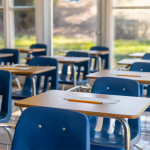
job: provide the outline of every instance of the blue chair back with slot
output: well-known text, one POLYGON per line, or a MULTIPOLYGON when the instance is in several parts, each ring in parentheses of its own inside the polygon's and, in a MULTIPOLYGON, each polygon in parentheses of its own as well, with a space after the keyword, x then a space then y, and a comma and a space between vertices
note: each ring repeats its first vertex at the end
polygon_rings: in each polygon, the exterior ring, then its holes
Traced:
POLYGON ((42 44, 33 44, 35 45, 31 45, 30 48, 31 49, 36 49, 34 48, 39 49, 45 49, 46 51, 40 52, 33 52, 32 55, 35 56, 46 55, 47 51, 47 46, 48 45, 42 44))
POLYGON ((2 49, 1 51, 0 49, 0 54, 4 54, 3 53, 5 54, 10 53, 14 55, 10 57, 8 57, 0 58, 0 63, 4 62, 5 65, 7 65, 7 63, 10 63, 11 66, 14 62, 14 64, 18 64, 19 62, 20 53, 19 50, 15 49, 2 49))
MULTIPOLYGON (((133 63, 130 68, 130 71, 145 72, 150 72, 150 63, 140 62, 135 62, 137 63, 133 63)), ((140 86, 141 93, 140 91, 141 95, 142 98, 143 95, 143 91, 144 87, 142 83, 140 86)), ((148 85, 147 93, 147 97, 149 97, 150 99, 150 85, 148 85)), ((148 108, 147 109, 146 111, 150 111, 150 107, 148 108)))
MULTIPOLYGON (((36 57, 34 57, 31 61, 29 65, 30 66, 54 66, 57 68, 54 70, 50 71, 38 74, 37 73, 36 86, 36 94, 39 94, 41 89, 41 85, 42 77, 44 77, 44 83, 42 91, 42 93, 47 91, 49 86, 49 78, 53 79, 51 81, 50 91, 51 90, 58 90, 59 86, 58 88, 58 61, 56 59, 52 58, 36 57)), ((30 78, 28 77, 26 77, 25 83, 23 87, 22 91, 13 92, 13 96, 12 99, 21 99, 29 97, 33 95, 31 91, 32 91, 32 83, 30 78)))
MULTIPOLYGON (((78 67, 77 72, 77 85, 81 84, 85 84, 89 82, 89 79, 86 78, 86 74, 87 76, 90 72, 90 59, 89 61, 78 63, 75 64, 76 67, 78 67), (83 74, 82 80, 81 78, 80 80, 81 76, 80 75, 81 71, 83 74), (82 67, 83 67, 83 71, 82 71, 82 67)), ((62 70, 62 74, 60 75, 60 79, 59 83, 64 84, 73 84, 73 68, 71 74, 69 81, 67 78, 67 74, 68 76, 67 72, 69 64, 64 64, 62 70)), ((72 52, 68 52, 66 55, 66 57, 89 57, 91 56, 87 53, 81 52, 76 52, 70 51, 72 52)))
MULTIPOLYGON (((105 54, 107 55, 103 55, 99 56, 101 57, 102 64, 103 62, 103 60, 105 60, 105 64, 104 69, 109 69, 110 68, 109 63, 109 54, 105 54)), ((101 46, 95 46, 96 47, 92 47, 90 50, 104 51, 109 51, 109 48, 101 46)), ((90 71, 92 72, 91 73, 97 72, 99 70, 96 70, 97 66, 97 60, 98 62, 97 57, 91 56, 91 60, 94 59, 94 69, 90 71)))
POLYGON ((142 59, 146 60, 150 60, 150 53, 146 53, 143 57, 142 59))
MULTIPOLYGON (((130 96, 139 97, 140 95, 140 90, 139 83, 136 81, 127 79, 111 77, 100 77, 102 78, 98 78, 95 82, 92 89, 92 93, 98 94, 117 95, 126 96, 130 96)), ((116 120, 115 123, 114 132, 111 134, 108 133, 108 132, 110 125, 110 118, 104 118, 102 128, 100 132, 96 132, 95 129, 97 122, 97 117, 94 117, 90 116, 89 118, 90 122, 91 136, 91 144, 93 145, 97 145, 106 147, 115 148, 121 148, 121 150, 124 146, 124 144, 122 136, 120 135, 121 127, 122 126, 120 122, 116 120), (97 134, 97 138, 94 137, 96 137, 95 135, 97 134)), ((137 137, 135 142, 137 142, 140 138, 140 131, 139 118, 137 119, 128 119, 128 121, 130 128, 131 136, 131 140, 132 140, 136 137, 137 137)), ((93 148, 94 150, 97 148, 93 148)))
POLYGON ((11 114, 11 101, 12 85, 12 76, 10 72, 2 70, 0 70, 0 94, 2 97, 1 109, 0 116, 0 123, 6 123, 10 120, 11 114))
POLYGON ((90 136, 89 127, 89 123, 88 119, 85 115, 78 112, 54 108, 42 107, 33 107, 26 109, 22 114, 17 124, 12 145, 11 150, 34 150, 32 149, 41 150, 90 150, 90 141, 89 134, 90 136))
MULTIPOLYGON (((32 54, 34 57, 42 55, 45 55, 46 57, 47 51, 47 45, 43 44, 34 44, 30 46, 30 49, 45 49, 45 51, 41 52, 33 52, 32 54)), ((30 62, 30 60, 27 60, 26 64, 29 64, 30 62)), ((29 53, 28 56, 26 57, 29 57, 29 53)))

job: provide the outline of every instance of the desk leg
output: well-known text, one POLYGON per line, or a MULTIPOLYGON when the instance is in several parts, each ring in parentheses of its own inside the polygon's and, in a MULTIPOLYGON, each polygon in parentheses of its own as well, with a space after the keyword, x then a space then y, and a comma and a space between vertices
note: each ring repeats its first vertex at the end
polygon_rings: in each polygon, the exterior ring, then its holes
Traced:
POLYGON ((73 86, 76 87, 76 67, 73 63, 72 65, 73 69, 73 86))
POLYGON ((119 120, 123 126, 124 130, 124 150, 130 150, 130 128, 127 121, 125 119, 121 118, 117 118, 118 122, 119 120))
POLYGON ((101 57, 99 56, 97 56, 98 60, 98 68, 100 72, 102 69, 101 57))
POLYGON ((31 80, 32 82, 32 86, 33 96, 37 95, 36 94, 36 83, 35 79, 32 75, 28 75, 28 76, 31 80))

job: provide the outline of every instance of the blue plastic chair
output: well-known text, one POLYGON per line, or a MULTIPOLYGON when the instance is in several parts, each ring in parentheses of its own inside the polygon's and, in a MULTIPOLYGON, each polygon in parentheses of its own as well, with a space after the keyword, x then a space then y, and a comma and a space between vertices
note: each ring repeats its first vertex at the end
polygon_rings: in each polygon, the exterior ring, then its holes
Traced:
MULTIPOLYGON (((104 69, 109 69, 110 68, 109 63, 109 54, 105 54, 107 55, 102 55, 98 56, 101 57, 101 61, 103 64, 103 60, 105 60, 105 64, 104 69)), ((91 50, 104 51, 109 51, 109 48, 101 46, 96 46, 94 47, 93 47, 89 50, 93 51, 91 50)), ((94 59, 94 69, 89 71, 92 73, 99 71, 100 70, 95 69, 97 68, 97 60, 98 62, 97 57, 91 56, 91 60, 94 59)))
POLYGON ((4 62, 4 63, 6 66, 9 61, 10 65, 14 64, 18 64, 19 62, 19 58, 20 52, 16 49, 2 49, 1 51, 0 49, 0 54, 6 53, 4 54, 8 53, 12 53, 13 55, 14 56, 8 57, 0 58, 0 63, 4 62))
MULTIPOLYGON (((114 131, 113 133, 108 133, 109 128, 110 124, 110 118, 105 118, 103 119, 103 123, 101 131, 95 131, 95 128, 97 124, 97 117, 93 117, 91 115, 89 118, 90 122, 91 150, 96 150, 100 149, 105 150, 105 149, 110 150, 123 150, 124 148, 124 137, 120 134, 121 128, 122 126, 120 122, 116 120, 115 124, 114 131)), ((105 77, 101 77, 96 80, 93 86, 92 93, 100 94, 115 95, 128 96, 132 96, 139 97, 140 95, 140 87, 138 82, 133 80, 125 79, 121 78, 105 77)), ((131 147, 139 141, 140 137, 140 131, 139 118, 137 119, 128 119, 129 127, 130 125, 131 139, 131 144, 130 142, 131 147)))
MULTIPOLYGON (((42 52, 34 52, 33 51, 32 56, 37 57, 35 56, 45 55, 45 57, 47 53, 47 45, 43 44, 34 44, 30 46, 30 49, 36 49, 34 48, 38 49, 42 49, 41 48, 46 50, 46 51, 42 52)), ((27 60, 26 64, 29 64, 30 62, 30 60, 27 60)), ((29 53, 28 56, 26 57, 29 57, 29 53)))
MULTIPOLYGON (((86 74, 87 76, 90 72, 90 60, 85 62, 80 63, 76 63, 75 66, 78 67, 77 72, 77 83, 75 84, 79 85, 83 84, 87 84, 89 83, 89 79, 86 78, 86 74), (81 78, 80 74, 82 71, 83 75, 82 79, 79 78, 81 78), (82 70, 83 68, 83 72, 82 70)), ((60 75, 59 82, 61 84, 66 84, 73 85, 73 70, 72 68, 72 73, 70 77, 70 79, 67 79, 68 74, 67 76, 68 65, 69 66, 68 64, 64 64, 62 70, 62 74, 60 75)), ((70 51, 72 52, 68 52, 66 55, 66 57, 89 57, 91 56, 87 53, 81 52, 76 52, 70 51)))
MULTIPOLYGON (((58 61, 56 59, 52 58, 36 57, 34 57, 31 61, 29 65, 32 66, 54 66, 57 68, 54 70, 42 73, 37 75, 36 86, 36 94, 38 94, 40 93, 41 85, 41 80, 43 76, 44 78, 44 83, 42 91, 42 93, 47 91, 48 90, 49 82, 49 78, 53 79, 51 81, 50 91, 51 90, 58 90, 59 86, 58 88, 58 61)), ((32 89, 32 83, 30 78, 28 77, 26 77, 25 83, 22 90, 21 91, 17 91, 12 93, 12 99, 20 100, 26 98, 33 96, 32 89)))
POLYGON ((142 59, 146 60, 150 60, 150 53, 146 53, 143 57, 142 59))
POLYGON ((11 114, 11 102, 12 86, 12 76, 10 72, 2 70, 0 70, 0 94, 2 97, 1 109, 0 116, 0 123, 6 123, 10 120, 11 114))
MULTIPOLYGON (((150 63, 141 62, 137 62, 133 64, 132 64, 130 68, 130 71, 145 72, 150 72, 150 63)), ((144 86, 145 85, 141 84, 140 87, 141 98, 143 96, 143 92, 144 86)), ((150 85, 148 85, 148 89, 146 86, 147 92, 147 97, 150 97, 150 85)), ((150 107, 148 107, 146 111, 150 111, 150 107)))
POLYGON ((38 107, 33 107, 26 109, 22 114, 17 124, 12 145, 11 150, 44 150, 90 150, 90 140, 89 123, 88 119, 84 114, 77 112, 66 110, 54 108, 38 107))
MULTIPOLYGON (((4 65, 7 65, 9 62, 10 65, 15 64, 19 64, 20 52, 16 49, 2 49, 1 51, 0 49, 0 54, 12 53, 14 55, 10 57, 8 57, 0 58, 0 65, 3 61, 4 65)), ((21 90, 21 86, 19 81, 17 77, 18 76, 13 76, 12 78, 16 80, 17 84, 19 89, 21 90)))

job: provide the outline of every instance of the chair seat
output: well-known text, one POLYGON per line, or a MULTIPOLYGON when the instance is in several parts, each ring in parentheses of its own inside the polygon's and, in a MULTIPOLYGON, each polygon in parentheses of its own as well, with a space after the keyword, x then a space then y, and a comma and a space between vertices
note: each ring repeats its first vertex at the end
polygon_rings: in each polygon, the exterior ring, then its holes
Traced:
POLYGON ((32 92, 26 91, 27 92, 23 91, 15 91, 17 92, 12 92, 12 99, 22 100, 23 99, 33 96, 32 92))
MULTIPOLYGON (((68 79, 64 80, 61 80, 59 77, 59 84, 67 84, 72 85, 73 84, 73 80, 68 79)), ((85 84, 89 83, 89 79, 85 79, 87 80, 81 80, 77 81, 76 85, 77 84, 78 85, 85 84)))
MULTIPOLYGON (((123 135, 114 133, 100 132, 92 131, 90 137, 91 135, 91 145, 104 146, 109 147, 109 146, 113 148, 124 148, 124 139, 123 135)), ((130 147, 132 147, 136 142, 136 141, 138 142, 140 138, 140 136, 135 137, 137 136, 135 134, 131 134, 131 138, 130 147)))

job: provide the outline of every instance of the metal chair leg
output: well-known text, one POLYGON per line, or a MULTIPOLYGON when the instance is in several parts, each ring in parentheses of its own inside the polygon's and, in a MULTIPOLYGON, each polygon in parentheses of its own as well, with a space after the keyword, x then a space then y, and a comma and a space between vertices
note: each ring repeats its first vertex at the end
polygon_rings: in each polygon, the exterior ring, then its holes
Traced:
POLYGON ((88 83, 86 83, 86 86, 91 88, 90 84, 88 83))
POLYGON ((144 150, 142 146, 139 144, 135 144, 134 146, 140 150, 144 150))
POLYGON ((65 87, 64 83, 63 85, 62 83, 62 91, 64 91, 65 87))
POLYGON ((18 86, 19 90, 22 90, 20 83, 18 79, 19 78, 15 78, 16 81, 18 86))
POLYGON ((13 135, 10 129, 11 128, 3 127, 7 132, 10 140, 12 144, 13 140, 13 135))

